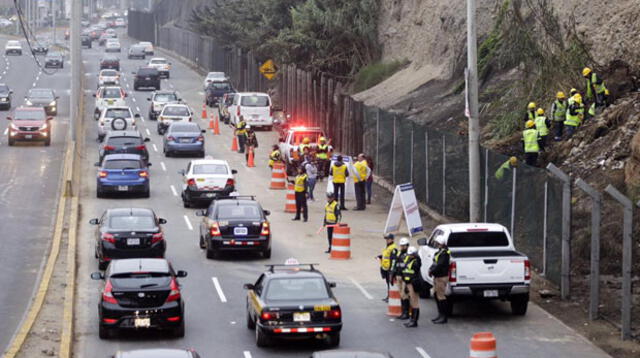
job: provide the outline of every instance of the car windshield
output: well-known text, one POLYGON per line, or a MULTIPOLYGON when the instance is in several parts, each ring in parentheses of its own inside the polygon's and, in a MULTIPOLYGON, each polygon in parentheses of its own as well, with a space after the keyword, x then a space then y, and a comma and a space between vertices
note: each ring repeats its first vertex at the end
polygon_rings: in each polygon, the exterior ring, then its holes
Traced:
POLYGON ((160 94, 156 94, 154 98, 154 101, 159 102, 164 102, 177 101, 177 96, 174 94, 173 93, 169 94, 162 93, 160 94))
POLYGON ((226 166, 221 164, 199 164, 194 166, 193 170, 193 174, 199 175, 200 174, 212 174, 227 175, 228 171, 226 166))
POLYGON ((165 106, 162 113, 163 116, 190 116, 190 112, 189 112, 188 108, 180 106, 165 106))
POLYGON ((113 70, 104 70, 99 74, 102 76, 113 77, 117 76, 117 71, 113 70))
POLYGON ((141 169, 141 164, 139 160, 131 160, 119 159, 115 160, 106 160, 103 166, 104 169, 141 169))
POLYGON ((61 55, 57 54, 53 53, 55 54, 48 54, 46 57, 46 59, 53 59, 57 60, 61 58, 61 55))
POLYGON ((157 70, 153 68, 142 68, 144 69, 139 69, 138 74, 140 76, 153 76, 158 74, 157 70))
POLYGON ((270 280, 266 289, 265 300, 319 300, 329 298, 329 294, 325 283, 323 279, 318 277, 319 278, 277 278, 270 280))
POLYGON ((108 88, 104 89, 102 96, 104 98, 120 98, 121 96, 121 90, 117 88, 108 88))
POLYGON ((451 248, 458 247, 491 247, 508 246, 509 244, 508 238, 504 232, 478 231, 472 232, 465 232, 451 233, 447 241, 447 246, 451 248))
POLYGON ((116 230, 133 231, 154 230, 156 226, 153 217, 149 215, 141 216, 136 216, 130 215, 122 216, 119 215, 115 216, 111 216, 109 219, 109 228, 116 230))
POLYGON ((127 108, 108 108, 105 114, 105 118, 131 118, 132 116, 130 110, 127 108))
POLYGON ((229 220, 237 220, 258 221, 262 220, 259 207, 256 205, 243 205, 232 202, 234 203, 224 204, 218 205, 217 212, 217 219, 222 221, 229 220))
POLYGON ((135 146, 140 145, 143 143, 141 138, 137 137, 111 137, 107 140, 107 144, 113 146, 135 146))
POLYGON ((116 58, 111 57, 107 57, 102 60, 104 62, 118 62, 118 59, 116 58))
POLYGON ((251 96, 243 96, 241 100, 241 105, 243 106, 254 107, 265 107, 269 106, 269 100, 268 96, 253 95, 251 96))
POLYGON ((211 82, 209 85, 210 88, 217 90, 231 90, 231 85, 227 82, 211 82))
POLYGON ((175 133, 197 133, 197 134, 201 133, 201 129, 200 128, 197 124, 193 123, 187 123, 183 124, 178 122, 170 126, 170 132, 175 133))
POLYGON ((210 73, 207 75, 207 79, 222 78, 226 77, 225 76, 225 74, 221 72, 213 72, 215 73, 210 73))
POLYGON ((28 97, 33 98, 45 98, 45 99, 49 98, 53 98, 53 94, 52 94, 51 90, 43 89, 33 89, 29 91, 28 96, 28 97))
POLYGON ((4 85, 0 85, 0 93, 8 93, 10 90, 8 86, 4 85))
POLYGON ((166 64, 169 62, 165 59, 152 59, 150 62, 150 63, 155 64, 166 64))
POLYGON ((13 120, 43 120, 45 119, 45 115, 44 111, 38 110, 16 110, 14 114, 13 120))
POLYGON ((20 44, 20 42, 18 41, 8 41, 7 44, 7 46, 19 46, 20 44))
POLYGON ((168 286, 171 280, 171 276, 169 273, 159 272, 136 272, 134 273, 120 273, 111 275, 110 279, 114 285, 119 288, 140 288, 163 287, 168 286))

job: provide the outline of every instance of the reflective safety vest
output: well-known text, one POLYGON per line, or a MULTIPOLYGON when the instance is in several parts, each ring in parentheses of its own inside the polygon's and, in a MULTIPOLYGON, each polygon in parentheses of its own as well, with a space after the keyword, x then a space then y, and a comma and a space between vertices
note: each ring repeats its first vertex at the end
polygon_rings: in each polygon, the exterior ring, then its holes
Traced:
POLYGON ((545 116, 537 116, 535 120, 535 126, 541 136, 545 136, 549 134, 549 130, 546 124, 546 120, 547 120, 545 116))
POLYGON ((241 121, 236 124, 236 135, 245 135, 247 131, 246 130, 246 123, 245 121, 241 121))
POLYGON ((294 186, 295 192, 304 192, 306 189, 306 181, 308 177, 307 174, 301 174, 295 177, 295 184, 294 186))
POLYGON ((438 260, 441 254, 445 252, 446 252, 450 257, 451 253, 449 249, 445 250, 439 250, 434 257, 434 262, 437 263, 438 263, 438 260))
POLYGON ((318 144, 316 152, 316 157, 319 159, 325 160, 328 159, 328 155, 329 145, 327 144, 318 144))
POLYGON ((530 128, 532 129, 527 129, 523 131, 524 149, 525 153, 538 153, 540 149, 538 143, 539 133, 537 129, 530 128))
POLYGON ((338 203, 335 199, 325 205, 325 222, 328 224, 333 224, 337 223, 338 219, 336 214, 336 210, 338 203))
POLYGON ((591 78, 586 79, 587 95, 586 93, 587 98, 591 98, 593 97, 592 88, 595 89, 596 94, 601 94, 605 92, 606 88, 604 83, 605 82, 600 80, 595 72, 593 72, 590 77, 591 78), (599 85, 598 82, 602 82, 599 85))
POLYGON ((503 179, 505 171, 509 170, 511 169, 511 165, 510 160, 508 160, 504 162, 495 173, 495 178, 499 180, 503 179))
POLYGON ((565 101, 556 100, 553 105, 553 120, 556 121, 564 121, 566 118, 567 102, 565 101))
POLYGON ((304 154, 305 149, 308 148, 310 151, 311 145, 309 144, 300 144, 299 146, 299 150, 300 154, 304 154))
POLYGON ((594 116, 596 115, 596 103, 594 103, 596 102, 592 103, 589 109, 588 114, 593 117, 594 116))
POLYGON ((578 127, 581 123, 582 120, 580 116, 584 114, 584 105, 582 104, 577 105, 576 103, 575 103, 571 105, 567 111, 566 118, 564 124, 569 126, 578 127), (574 106, 579 106, 573 110, 577 113, 575 114, 571 114, 571 111, 574 106))
POLYGON ((382 270, 387 271, 391 268, 391 256, 394 250, 397 250, 397 244, 393 243, 382 250, 382 258, 380 263, 382 270))
POLYGON ((411 255, 407 255, 404 260, 405 266, 405 267, 402 271, 402 275, 403 279, 405 282, 409 282, 412 280, 416 273, 414 269, 413 270, 413 265, 417 260, 416 258, 411 255))
POLYGON ((366 161, 359 161, 354 164, 357 173, 355 174, 353 178, 355 183, 361 182, 362 181, 366 181, 367 177, 367 169, 368 167, 366 161))
POLYGON ((277 149, 273 151, 272 151, 269 157, 270 158, 269 162, 269 166, 272 167, 275 162, 281 160, 281 152, 277 149))
POLYGON ((347 182, 346 181, 346 172, 347 168, 345 164, 338 166, 333 165, 332 168, 333 182, 338 184, 347 182))

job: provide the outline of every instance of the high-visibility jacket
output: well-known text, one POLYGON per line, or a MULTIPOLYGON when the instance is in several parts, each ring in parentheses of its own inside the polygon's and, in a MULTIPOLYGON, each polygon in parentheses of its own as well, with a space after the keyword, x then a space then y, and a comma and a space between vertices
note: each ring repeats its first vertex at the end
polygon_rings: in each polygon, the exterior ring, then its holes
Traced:
POLYGON ((545 136, 549 134, 549 130, 547 126, 547 118, 544 116, 537 116, 535 120, 535 126, 538 131, 540 136, 545 136))
POLYGON ((382 270, 387 271, 391 268, 392 262, 392 261, 397 255, 397 247, 396 243, 391 243, 393 244, 389 245, 382 250, 382 257, 380 263, 382 270))
POLYGON ((354 169, 355 167, 356 172, 353 178, 355 183, 361 182, 362 181, 366 181, 368 172, 368 167, 367 162, 363 160, 364 161, 359 161, 354 164, 354 169))
POLYGON ((495 173, 495 178, 499 180, 503 179, 504 175, 507 170, 511 170, 511 165, 510 160, 507 160, 501 165, 495 173))
POLYGON ((279 149, 276 149, 272 151, 269 157, 269 165, 271 168, 276 161, 281 161, 281 153, 279 149))
POLYGON ((326 144, 318 144, 316 152, 316 157, 319 159, 325 160, 329 158, 328 157, 329 145, 325 143, 326 144))
POLYGON ((407 255, 405 258, 406 265, 402 272, 402 276, 404 281, 409 283, 417 279, 420 269, 420 259, 413 255, 407 255))
POLYGON ((434 277, 445 277, 449 275, 449 270, 451 250, 447 249, 441 247, 434 257, 433 265, 429 269, 429 273, 434 277))
POLYGON ((597 94, 603 94, 606 90, 604 82, 594 71, 590 77, 586 79, 586 89, 587 87, 586 97, 590 99, 593 98, 593 90, 597 94))
POLYGON ((340 166, 332 165, 331 171, 332 169, 333 182, 338 184, 347 182, 346 181, 347 173, 347 166, 344 164, 340 166))
POLYGON ((588 114, 593 117, 594 116, 596 115, 596 104, 594 101, 590 106, 589 111, 588 109, 588 114))
POLYGON ((582 104, 574 103, 569 106, 564 124, 569 126, 578 127, 581 123, 582 119, 584 115, 584 105, 582 104))
POLYGON ((245 135, 247 131, 246 130, 246 123, 245 121, 241 121, 236 124, 236 135, 245 135))
POLYGON ((309 144, 300 144, 299 146, 299 150, 300 154, 304 154, 305 150, 305 149, 309 149, 309 150, 311 149, 311 145, 309 144))
POLYGON ((301 174, 295 177, 294 188, 295 192, 305 192, 306 190, 306 186, 307 178, 308 178, 307 174, 301 174))
POLYGON ((331 202, 326 204, 325 207, 325 219, 324 217, 325 224, 335 224, 339 221, 340 217, 339 212, 338 203, 336 200, 332 200, 331 202))
POLYGON ((529 120, 535 120, 536 115, 535 110, 531 111, 532 110, 527 110, 525 117, 525 122, 529 120))
POLYGON ((553 120, 559 122, 563 122, 566 118, 567 102, 563 100, 557 100, 553 103, 551 112, 553 115, 553 120))
POLYGON ((538 144, 539 134, 538 130, 533 128, 523 130, 524 149, 525 153, 538 153, 540 149, 538 144))

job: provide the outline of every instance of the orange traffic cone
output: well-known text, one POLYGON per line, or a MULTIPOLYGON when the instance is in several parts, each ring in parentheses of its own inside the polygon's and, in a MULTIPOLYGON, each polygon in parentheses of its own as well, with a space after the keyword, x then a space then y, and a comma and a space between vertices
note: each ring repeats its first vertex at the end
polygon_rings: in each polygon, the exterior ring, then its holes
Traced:
POLYGON ((235 136, 234 134, 232 142, 231 151, 233 151, 237 152, 238 150, 238 142, 236 134, 235 136))
POLYGON ((205 121, 208 117, 206 109, 206 104, 203 104, 202 112, 201 117, 202 115, 202 120, 205 121))
POLYGON ((351 257, 350 242, 350 227, 345 223, 341 223, 334 226, 334 230, 331 247, 330 258, 333 259, 348 259, 351 257))
POLYGON ((481 332, 475 334, 472 338, 470 344, 470 351, 469 358, 497 358, 496 343, 496 339, 494 335, 490 332, 481 332))
POLYGON ((214 125, 214 135, 220 135, 219 119, 217 115, 215 116, 214 125))
POLYGON ((213 112, 209 120, 209 129, 211 129, 214 133, 215 135, 215 128, 214 117, 213 112))
POLYGON ((248 154, 247 167, 251 167, 249 168, 255 167, 253 147, 249 147, 248 150, 248 154))
POLYGON ((401 296, 398 288, 394 283, 389 287, 388 296, 388 308, 387 315, 393 317, 401 316, 402 312, 401 301, 401 296))
POLYGON ((290 183, 289 182, 287 186, 286 199, 285 210, 283 210, 287 213, 295 213, 296 211, 295 196, 294 185, 290 183))
POLYGON ((280 162, 274 162, 272 170, 272 176, 270 185, 270 189, 286 189, 286 180, 285 165, 280 162))

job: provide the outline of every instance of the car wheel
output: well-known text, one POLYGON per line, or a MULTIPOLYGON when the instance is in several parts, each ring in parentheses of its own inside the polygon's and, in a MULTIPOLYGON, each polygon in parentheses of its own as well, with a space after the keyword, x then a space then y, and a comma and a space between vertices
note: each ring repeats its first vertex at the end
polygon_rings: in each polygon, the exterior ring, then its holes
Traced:
POLYGON ((183 338, 185 335, 185 326, 184 315, 183 315, 179 326, 173 329, 173 336, 176 338, 183 338))
POLYGON ((100 116, 100 112, 98 108, 95 108, 94 113, 94 119, 97 121, 98 120, 100 116))
POLYGON ((49 136, 44 142, 44 146, 50 146, 51 142, 51 140, 49 136))
POLYGON ((204 158, 205 156, 205 151, 201 151, 199 154, 200 159, 201 158, 204 158))
POLYGON ((142 197, 145 198, 149 198, 150 196, 150 189, 147 189, 143 192, 142 197))
POLYGON ((328 334, 327 339, 327 343, 328 347, 333 348, 338 347, 340 343, 340 333, 338 332, 339 333, 334 333, 328 334))
POLYGON ((96 192, 96 197, 99 198, 104 198, 104 193, 100 190, 98 189, 96 192))
POLYGON ((167 73, 166 78, 169 79, 170 77, 170 73, 167 73))
POLYGON ((516 295, 512 296, 510 302, 513 316, 514 315, 522 316, 526 314, 528 305, 529 298, 529 294, 523 294, 519 295, 516 295))
POLYGON ((206 247, 206 243, 204 238, 201 234, 199 237, 199 246, 201 249, 205 249, 206 247))
POLYGON ((14 146, 15 142, 13 139, 9 139, 8 141, 8 145, 10 146, 14 146))
POLYGON ((270 344, 270 340, 259 327, 256 327, 255 331, 256 341, 256 345, 259 347, 266 347, 270 344))
POLYGON ((450 298, 448 298, 445 302, 444 307, 446 315, 450 317, 453 316, 454 307, 454 303, 452 299, 450 298))
POLYGON ((100 260, 99 259, 98 264, 99 270, 103 271, 106 270, 109 264, 109 262, 108 261, 100 260))
POLYGON ((183 207, 186 208, 191 208, 191 202, 187 200, 183 199, 183 207))
POLYGON ((115 332, 114 329, 106 327, 102 325, 100 325, 99 328, 99 338, 102 339, 109 339, 114 337, 115 336, 115 332))
POLYGON ((206 254, 206 258, 209 259, 216 259, 218 257, 218 253, 215 251, 208 248, 207 247, 206 254))
POLYGON ((249 312, 249 310, 247 306, 246 313, 246 324, 248 329, 252 330, 256 329, 256 324, 251 315, 249 312))
POLYGON ((272 258, 271 257, 271 248, 270 248, 266 250, 265 249, 262 253, 262 257, 266 259, 272 258))

